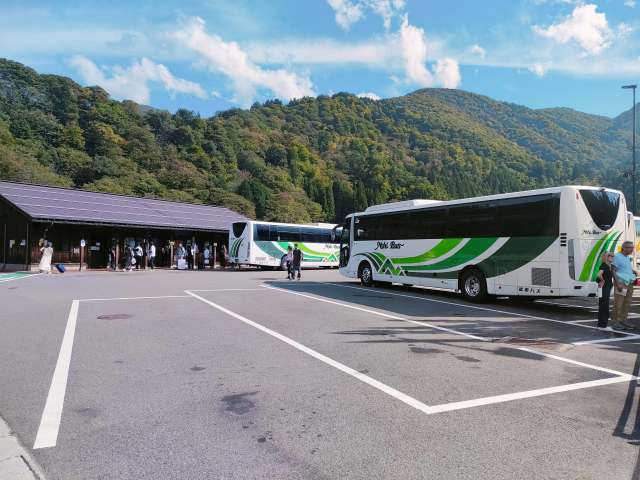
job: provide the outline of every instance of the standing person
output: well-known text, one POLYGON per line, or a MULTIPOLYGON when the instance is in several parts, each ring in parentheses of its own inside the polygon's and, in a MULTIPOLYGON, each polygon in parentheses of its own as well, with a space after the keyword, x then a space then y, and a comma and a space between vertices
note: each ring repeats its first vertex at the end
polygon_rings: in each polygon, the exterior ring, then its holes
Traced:
POLYGON ((140 244, 138 243, 137 243, 134 250, 134 254, 136 262, 135 263, 135 269, 139 271, 142 267, 143 254, 143 250, 140 244))
POLYGON ((191 243, 187 243, 187 259, 188 269, 191 270, 193 269, 194 258, 193 255, 193 248, 191 243))
POLYGON ((221 269, 225 269, 227 264, 228 253, 227 252, 227 248, 225 244, 222 244, 221 246, 220 263, 221 269))
POLYGON ((210 252, 209 245, 205 244, 203 252, 203 269, 205 269, 210 266, 210 252))
POLYGON ((194 270, 198 269, 199 264, 198 259, 198 252, 199 250, 196 242, 194 241, 192 244, 191 249, 192 263, 192 267, 194 270))
POLYGON ((149 266, 151 270, 155 270, 156 247, 154 243, 155 242, 151 242, 148 251, 148 256, 149 266))
POLYGON ((109 251, 108 262, 109 263, 108 268, 114 271, 116 271, 116 246, 112 245, 109 251))
POLYGON ((129 272, 131 271, 134 260, 134 253, 132 248, 130 245, 126 244, 124 248, 124 271, 129 272))
POLYGON ((179 269, 183 269, 182 265, 180 264, 184 263, 184 261, 186 254, 186 250, 184 246, 183 247, 182 242, 179 242, 177 247, 176 250, 176 256, 177 262, 176 260, 177 268, 179 269))
POLYGON ((42 273, 51 274, 51 265, 53 250, 51 242, 46 241, 40 250, 42 255, 39 264, 39 272, 42 273))
POLYGON ((293 254, 292 247, 288 245, 287 255, 286 253, 285 259, 287 271, 287 277, 289 280, 293 280, 292 264, 293 262, 293 254))
POLYGON ((622 245, 622 250, 614 256, 612 264, 613 268, 615 289, 614 290, 614 303, 612 315, 612 328, 624 330, 632 330, 634 327, 626 323, 629 309, 633 296, 633 284, 636 278, 635 272, 633 270, 631 264, 632 259, 631 255, 634 248, 633 242, 629 241, 625 241, 622 245))
POLYGON ((614 256, 611 252, 606 252, 602 254, 601 263, 597 276, 598 285, 601 290, 601 294, 599 301, 598 322, 597 327, 603 330, 611 331, 613 329, 607 326, 609 318, 609 308, 611 291, 613 287, 613 274, 611 266, 614 256))
POLYGON ((301 278, 301 263, 303 260, 303 255, 302 251, 298 247, 298 243, 294 244, 294 248, 292 253, 293 257, 292 266, 292 280, 295 275, 297 270, 297 280, 299 281, 301 278))

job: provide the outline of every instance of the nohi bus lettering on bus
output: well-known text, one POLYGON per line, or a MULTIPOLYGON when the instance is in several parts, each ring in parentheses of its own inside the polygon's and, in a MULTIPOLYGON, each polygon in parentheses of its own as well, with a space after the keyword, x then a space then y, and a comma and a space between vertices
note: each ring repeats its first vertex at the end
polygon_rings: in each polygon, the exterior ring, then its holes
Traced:
POLYGON ((346 217, 340 237, 340 273, 348 277, 360 279, 363 285, 389 282, 457 290, 471 301, 481 301, 492 295, 539 297, 572 296, 596 296, 597 287, 595 280, 602 252, 616 250, 623 240, 635 238, 635 227, 632 215, 627 212, 624 195, 616 190, 585 186, 564 186, 559 187, 448 201, 416 200, 378 205, 346 217))
POLYGON ((304 225, 253 221, 233 223, 229 233, 229 256, 230 262, 240 265, 245 265, 286 269, 285 257, 289 246, 293 248, 296 243, 303 254, 302 268, 333 267, 338 267, 339 239, 335 237, 335 224, 314 224, 304 225))

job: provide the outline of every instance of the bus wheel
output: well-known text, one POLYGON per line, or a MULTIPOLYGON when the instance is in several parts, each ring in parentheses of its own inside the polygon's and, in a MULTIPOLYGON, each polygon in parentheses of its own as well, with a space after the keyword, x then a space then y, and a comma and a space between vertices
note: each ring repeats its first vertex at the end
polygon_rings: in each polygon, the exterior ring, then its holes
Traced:
POLYGON ((358 276, 361 280, 361 284, 366 287, 370 287, 374 285, 373 276, 372 270, 370 264, 367 262, 362 262, 359 268, 358 276))
POLYGON ((283 255, 280 262, 280 267, 279 267, 281 271, 285 271, 287 270, 286 261, 286 255, 283 255))
POLYGON ((483 302, 488 296, 485 276, 479 269, 471 269, 464 272, 460 280, 460 288, 464 297, 468 300, 474 302, 483 302))

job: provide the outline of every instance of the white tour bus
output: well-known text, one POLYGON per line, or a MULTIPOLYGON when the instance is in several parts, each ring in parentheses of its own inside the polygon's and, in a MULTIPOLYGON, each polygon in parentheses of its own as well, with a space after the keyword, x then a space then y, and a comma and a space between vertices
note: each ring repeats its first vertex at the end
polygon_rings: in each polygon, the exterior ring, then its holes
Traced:
POLYGON ((288 247, 297 244, 303 254, 302 268, 338 267, 339 245, 339 239, 334 236, 335 224, 313 224, 305 225, 263 222, 259 221, 234 222, 229 232, 229 261, 238 265, 246 265, 285 269, 285 257, 288 247))
POLYGON ((571 296, 595 296, 597 288, 595 280, 603 251, 616 251, 623 240, 635 238, 635 229, 632 214, 627 212, 625 199, 621 191, 585 186, 563 186, 559 187, 448 201, 416 200, 372 206, 363 212, 348 215, 342 228, 340 251, 340 273, 351 278, 360 278, 362 285, 390 282, 458 290, 469 300, 482 301, 489 295, 540 297, 571 296))

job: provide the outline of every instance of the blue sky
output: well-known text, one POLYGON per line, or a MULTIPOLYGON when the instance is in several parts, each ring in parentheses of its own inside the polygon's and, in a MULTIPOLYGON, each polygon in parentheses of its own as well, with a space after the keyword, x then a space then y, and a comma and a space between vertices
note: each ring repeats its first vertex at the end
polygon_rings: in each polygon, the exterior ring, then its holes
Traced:
POLYGON ((224 109, 247 106, 273 97, 285 100, 306 95, 331 94, 343 91, 380 98, 400 95, 425 87, 459 88, 535 108, 562 106, 613 117, 631 106, 630 92, 619 89, 622 84, 640 81, 640 0, 605 0, 590 1, 556 0, 449 0, 284 0, 82 1, 60 0, 48 2, 0 0, 0 56, 23 62, 40 72, 66 75, 84 85, 101 85, 117 99, 129 99, 173 111, 183 106, 207 116, 224 109))

